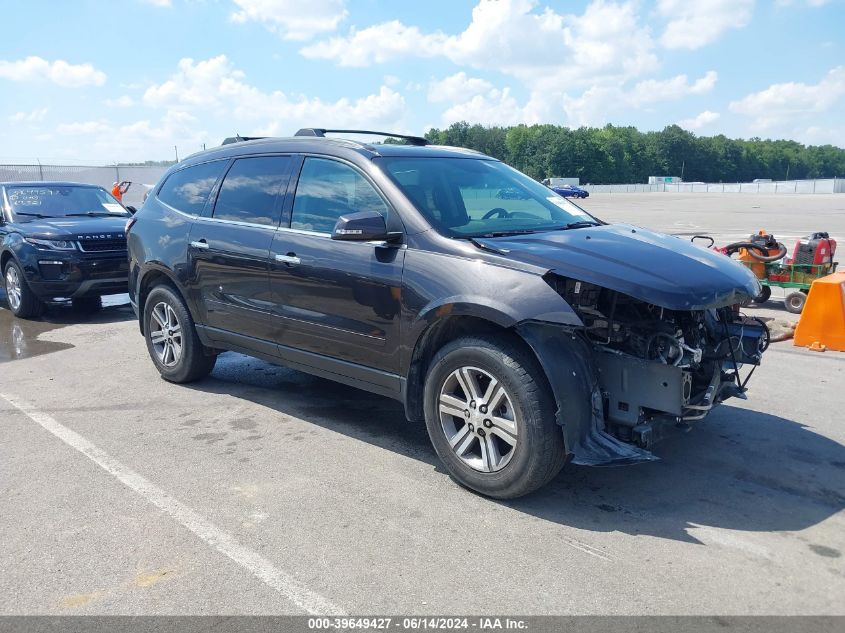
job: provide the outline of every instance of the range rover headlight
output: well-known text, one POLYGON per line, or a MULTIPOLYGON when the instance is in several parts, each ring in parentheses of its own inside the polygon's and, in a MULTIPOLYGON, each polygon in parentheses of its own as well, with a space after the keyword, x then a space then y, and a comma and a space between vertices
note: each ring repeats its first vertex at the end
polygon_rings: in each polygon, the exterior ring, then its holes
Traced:
POLYGON ((36 247, 44 249, 68 251, 72 250, 76 250, 76 246, 74 242, 66 240, 52 240, 32 238, 26 237, 25 241, 36 246, 36 247))

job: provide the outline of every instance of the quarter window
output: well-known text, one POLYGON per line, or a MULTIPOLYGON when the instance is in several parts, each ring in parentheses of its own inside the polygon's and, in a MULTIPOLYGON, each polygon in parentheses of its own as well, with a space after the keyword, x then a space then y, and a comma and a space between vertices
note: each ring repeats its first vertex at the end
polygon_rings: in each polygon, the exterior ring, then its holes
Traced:
POLYGON ((220 188, 213 214, 215 219, 262 224, 274 226, 278 224, 279 214, 277 199, 281 187, 287 180, 290 158, 283 156, 239 158, 227 173, 220 188))
POLYGON ((330 233, 340 216, 356 212, 370 210, 387 217, 388 211, 387 206, 375 189, 360 173, 345 164, 330 160, 308 157, 304 161, 298 184, 292 213, 291 228, 326 233, 330 233))
POLYGON ((201 213, 211 191, 227 164, 226 160, 220 160, 201 164, 180 170, 170 175, 162 186, 158 193, 158 198, 168 205, 184 213, 197 215, 201 213))

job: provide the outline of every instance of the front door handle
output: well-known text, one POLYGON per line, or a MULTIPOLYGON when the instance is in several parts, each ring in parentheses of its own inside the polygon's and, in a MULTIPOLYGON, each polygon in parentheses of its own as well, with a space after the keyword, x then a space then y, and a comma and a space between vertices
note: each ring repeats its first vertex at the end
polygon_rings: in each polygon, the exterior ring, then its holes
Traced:
POLYGON ((209 249, 209 245, 205 239, 203 239, 196 241, 190 241, 190 247, 198 249, 205 250, 209 249))
POLYGON ((277 254, 275 256, 275 260, 280 263, 291 265, 298 265, 301 263, 301 259, 293 253, 289 253, 285 255, 277 254))

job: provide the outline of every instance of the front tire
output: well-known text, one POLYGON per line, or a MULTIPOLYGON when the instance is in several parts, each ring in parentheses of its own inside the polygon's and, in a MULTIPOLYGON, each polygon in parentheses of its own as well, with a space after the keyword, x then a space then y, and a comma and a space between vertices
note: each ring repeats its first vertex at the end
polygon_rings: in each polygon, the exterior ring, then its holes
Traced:
POLYGON ((39 317, 44 312, 45 304, 37 297, 28 284, 20 267, 14 260, 9 260, 4 271, 4 281, 7 300, 10 309, 15 316, 21 318, 39 317))
POLYGON ((544 373, 531 352, 514 340, 499 336, 461 338, 449 343, 437 353, 432 361, 425 383, 425 416, 427 429, 434 448, 453 478, 462 485, 484 495, 501 499, 517 498, 538 489, 557 475, 566 460, 562 431, 555 421, 553 400, 544 373))
POLYGON ((151 291, 144 305, 144 333, 148 351, 161 376, 168 381, 176 383, 186 383, 205 378, 212 370, 216 361, 216 355, 209 354, 199 339, 191 316, 181 296, 169 286, 161 285, 151 291))

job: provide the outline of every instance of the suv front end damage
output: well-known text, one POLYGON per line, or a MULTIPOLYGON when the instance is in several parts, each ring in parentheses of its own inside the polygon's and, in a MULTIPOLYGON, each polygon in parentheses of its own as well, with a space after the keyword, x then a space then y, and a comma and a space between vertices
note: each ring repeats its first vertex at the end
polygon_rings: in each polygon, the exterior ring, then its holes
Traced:
POLYGON ((519 331, 537 353, 555 391, 567 446, 575 463, 596 465, 627 463, 655 459, 647 450, 671 431, 689 428, 689 423, 702 419, 718 404, 731 397, 745 398, 746 385, 769 342, 768 328, 761 320, 741 315, 734 306, 701 307, 693 310, 668 309, 603 287, 550 273, 545 279, 576 312, 584 325, 571 329, 538 322, 520 323, 519 331), (583 423, 584 416, 570 415, 575 396, 560 392, 558 385, 579 374, 591 396, 590 425, 583 423), (587 358, 586 362, 578 364, 576 358, 587 358))

